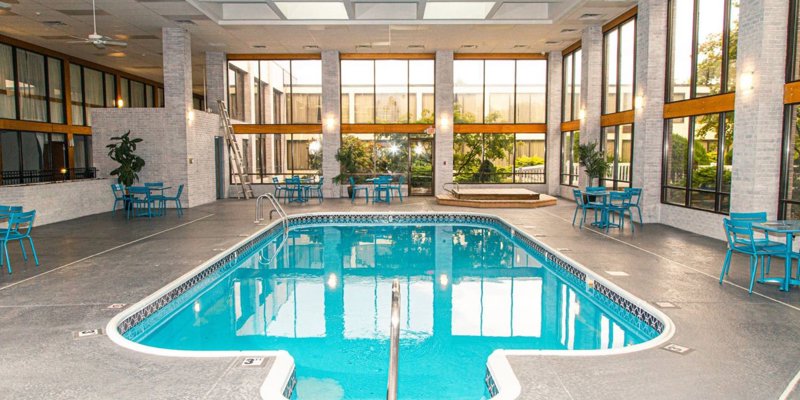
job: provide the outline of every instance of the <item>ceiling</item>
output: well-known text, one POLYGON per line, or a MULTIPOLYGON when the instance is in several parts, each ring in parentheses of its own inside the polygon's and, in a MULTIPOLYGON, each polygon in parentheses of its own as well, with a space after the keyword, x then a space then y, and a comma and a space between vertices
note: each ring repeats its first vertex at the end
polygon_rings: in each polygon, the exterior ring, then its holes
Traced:
POLYGON ((92 0, 2 0, 11 4, 10 10, 0 10, 0 33, 5 35, 157 81, 162 81, 161 27, 183 27, 191 33, 195 92, 202 93, 204 51, 220 51, 230 53, 311 53, 326 49, 348 52, 431 52, 437 50, 489 53, 560 51, 580 38, 580 31, 584 26, 606 22, 635 5, 636 1, 624 0, 539 0, 434 2, 429 0, 178 0, 96 0, 98 33, 129 42, 128 48, 109 48, 101 50, 87 44, 67 44, 71 35, 84 37, 92 32, 92 0))

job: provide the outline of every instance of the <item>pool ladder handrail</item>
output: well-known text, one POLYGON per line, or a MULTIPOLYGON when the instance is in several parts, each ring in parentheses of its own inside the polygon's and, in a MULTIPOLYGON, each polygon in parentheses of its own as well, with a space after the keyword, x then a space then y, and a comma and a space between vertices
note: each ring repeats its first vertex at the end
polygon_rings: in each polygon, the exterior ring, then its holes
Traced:
POLYGON ((398 360, 399 356, 400 316, 400 287, 398 279, 394 279, 392 285, 392 298, 391 307, 390 330, 390 348, 389 371, 387 390, 387 400, 396 400, 398 392, 398 360))
POLYGON ((457 182, 451 181, 444 184, 443 185, 443 190, 450 193, 456 197, 459 190, 459 183, 457 182), (455 188, 455 192, 452 188, 448 189, 448 185, 450 186, 454 186, 455 188))
POLYGON ((272 193, 267 193, 260 196, 256 199, 255 223, 259 223, 264 219, 263 214, 263 199, 267 199, 272 207, 269 216, 272 221, 272 213, 276 211, 280 218, 281 224, 283 228, 283 240, 270 258, 267 264, 271 264, 280 252, 287 241, 288 237, 288 215, 287 215, 277 199, 272 193))

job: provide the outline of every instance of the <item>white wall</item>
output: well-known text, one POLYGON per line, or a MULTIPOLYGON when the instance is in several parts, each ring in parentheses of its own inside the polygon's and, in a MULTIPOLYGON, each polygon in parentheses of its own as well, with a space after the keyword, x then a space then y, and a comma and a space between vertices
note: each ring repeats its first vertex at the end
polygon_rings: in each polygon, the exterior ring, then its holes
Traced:
POLYGON ((24 211, 37 210, 35 226, 58 222, 95 214, 111 211, 114 199, 110 186, 117 181, 110 179, 92 179, 60 182, 3 186, 0 192, 0 204, 7 205, 22 205, 24 211))

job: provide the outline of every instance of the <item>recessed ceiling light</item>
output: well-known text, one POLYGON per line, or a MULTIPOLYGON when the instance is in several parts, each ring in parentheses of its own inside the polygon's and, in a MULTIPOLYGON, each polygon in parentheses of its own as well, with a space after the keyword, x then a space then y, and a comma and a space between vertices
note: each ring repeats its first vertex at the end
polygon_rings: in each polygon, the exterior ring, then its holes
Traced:
POLYGON ((461 48, 464 49, 474 49, 478 47, 477 45, 472 44, 469 44, 465 45, 461 45, 461 48))
POLYGON ((49 26, 66 26, 67 24, 61 21, 53 20, 51 21, 42 21, 42 24, 49 26))
POLYGON ((372 45, 368 44, 362 44, 360 45, 355 45, 356 49, 371 49, 372 47, 372 45))
POLYGON ((424 49, 425 46, 423 45, 408 45, 407 47, 410 49, 424 49))
POLYGON ((527 45, 521 44, 517 44, 513 46, 513 48, 518 49, 530 47, 527 45))
POLYGON ((348 15, 343 3, 339 2, 306 2, 295 1, 291 2, 276 2, 274 3, 288 20, 337 20, 348 19, 348 15))
POLYGON ((319 48, 319 46, 315 45, 307 45, 303 46, 303 49, 308 50, 318 50, 319 48))
POLYGON ((584 20, 589 20, 598 19, 603 16, 601 14, 593 13, 585 13, 580 16, 579 19, 584 20))
POLYGON ((258 49, 264 49, 268 46, 264 45, 254 45, 251 47, 258 49))
POLYGON ((443 20, 462 19, 484 19, 496 2, 427 2, 425 8, 424 19, 439 19, 443 20))
POLYGON ((107 54, 109 55, 107 56, 117 58, 125 57, 127 55, 123 52, 112 52, 107 54))
POLYGON ((561 41, 560 41, 548 40, 550 41, 545 41, 545 44, 548 45, 553 45, 561 43, 561 41))

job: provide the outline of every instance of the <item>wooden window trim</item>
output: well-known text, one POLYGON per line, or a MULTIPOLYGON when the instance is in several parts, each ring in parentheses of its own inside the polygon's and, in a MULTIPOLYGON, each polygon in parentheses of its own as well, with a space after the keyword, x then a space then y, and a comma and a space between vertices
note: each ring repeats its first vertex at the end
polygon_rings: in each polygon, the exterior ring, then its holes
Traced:
POLYGON ((722 94, 692 99, 664 104, 664 119, 668 119, 695 116, 700 115, 734 111, 735 92, 722 94))
POLYGON ((562 56, 565 56, 571 53, 580 48, 581 48, 581 41, 580 39, 563 50, 562 51, 562 56))
POLYGON ((618 125, 630 124, 634 123, 635 113, 633 109, 626 111, 615 113, 601 115, 601 127, 615 126, 618 125))
POLYGON ((548 53, 456 53, 452 56, 454 60, 548 60, 548 53))
POLYGON ((784 85, 784 104, 791 104, 800 103, 800 81, 795 81, 793 82, 789 82, 784 85))
POLYGON ((321 60, 321 53, 279 54, 266 54, 244 53, 240 53, 236 54, 226 54, 227 61, 247 61, 270 60, 321 60))
POLYGON ((290 134, 297 133, 320 134, 322 133, 322 124, 233 124, 232 126, 235 134, 290 134))
POLYGON ((580 130, 580 120, 573 120, 571 121, 562 122, 561 125, 561 131, 563 132, 572 131, 576 131, 580 130))
POLYGON ((453 134, 462 133, 496 133, 500 134, 513 133, 547 133, 547 123, 533 123, 529 124, 455 124, 453 128, 453 134))
POLYGON ((339 58, 342 60, 435 60, 435 53, 342 53, 339 58))
POLYGON ((616 28, 620 26, 629 20, 637 17, 638 10, 638 6, 634 6, 634 7, 626 11, 602 26, 603 33, 605 33, 616 28))

